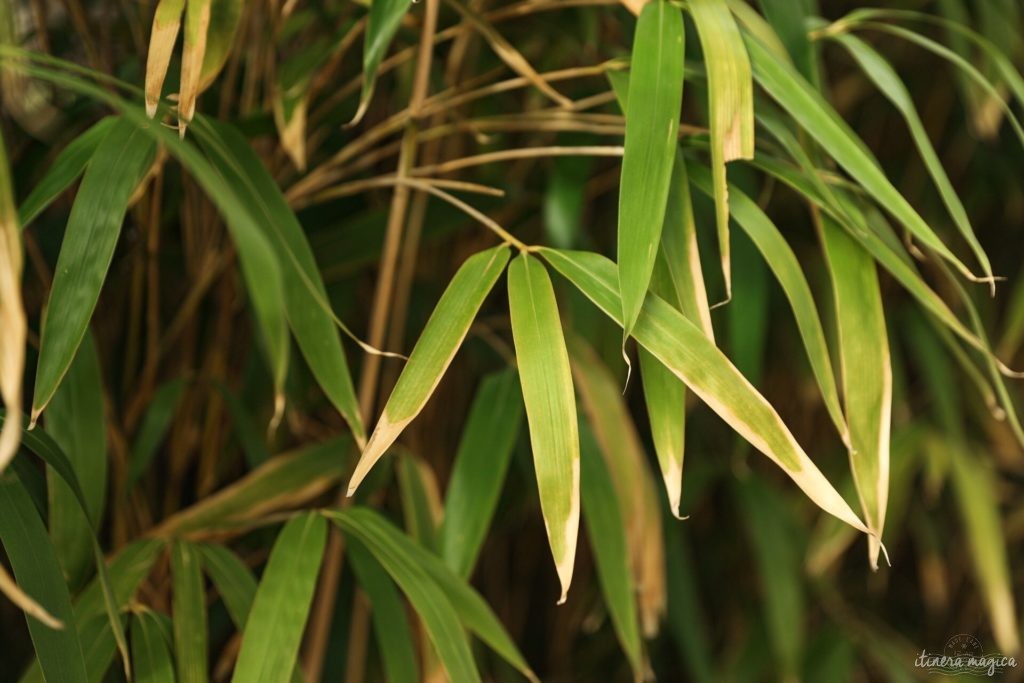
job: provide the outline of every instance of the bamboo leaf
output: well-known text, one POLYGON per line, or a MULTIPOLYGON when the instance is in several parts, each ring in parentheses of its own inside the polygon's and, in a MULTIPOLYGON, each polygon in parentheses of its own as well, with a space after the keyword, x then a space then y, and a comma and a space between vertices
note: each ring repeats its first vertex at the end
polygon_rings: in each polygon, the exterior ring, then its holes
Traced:
POLYGON ((471 575, 498 502, 500 493, 522 422, 523 405, 515 370, 510 368, 484 377, 473 400, 456 454, 444 504, 444 516, 439 535, 441 556, 456 574, 465 578, 471 575))
MULTIPOLYGON (((892 102, 906 122, 915 145, 949 213, 961 234, 968 243, 987 277, 992 278, 991 265, 973 230, 965 209, 942 166, 938 156, 929 138, 908 90, 899 75, 880 53, 861 39, 849 34, 835 36, 836 41, 850 53, 864 72, 884 96, 892 102)), ((993 281, 992 292, 995 285, 993 281)))
POLYGON ((833 282, 844 393, 850 429, 850 464, 865 519, 873 534, 869 540, 869 559, 873 569, 877 569, 889 489, 890 429, 892 405, 892 374, 884 312, 874 260, 854 239, 827 217, 822 217, 822 238, 833 282))
POLYGON ((754 155, 753 91, 750 62, 739 30, 725 0, 690 0, 688 7, 697 29, 703 52, 708 81, 712 168, 716 211, 716 224, 727 300, 731 299, 731 273, 729 240, 727 162, 738 159, 751 159, 754 155))
POLYGON ((356 536, 373 554, 412 601, 412 597, 396 572, 404 572, 401 565, 389 559, 395 557, 406 558, 440 588, 441 593, 454 609, 464 624, 499 655, 533 682, 537 679, 505 630, 486 602, 467 582, 449 569, 441 559, 413 541, 372 510, 357 507, 346 511, 324 511, 325 515, 339 525, 343 530, 356 536))
POLYGON ((178 120, 179 136, 184 137, 185 131, 194 116, 198 95, 200 91, 200 83, 207 45, 212 9, 212 0, 187 0, 185 12, 185 26, 178 105, 178 120))
POLYGON ((38 602, 38 610, 27 611, 26 619, 34 647, 44 675, 47 681, 83 682, 88 680, 82 650, 68 592, 56 554, 47 537, 47 532, 31 500, 16 478, 9 473, 0 477, 0 537, 20 588, 38 602))
POLYGON ((509 267, 508 284, 511 322, 543 516, 562 591, 558 603, 564 603, 572 577, 579 525, 579 439, 572 379, 565 343, 551 281, 543 264, 525 252, 515 259, 509 267))
POLYGON ((594 351, 576 334, 569 338, 573 377, 588 421, 612 478, 625 530, 630 570, 636 591, 641 625, 645 636, 652 637, 656 634, 665 606, 664 562, 660 511, 648 504, 655 499, 655 487, 646 464, 647 459, 627 406, 613 376, 594 351))
MULTIPOLYGON (((674 372, 699 397, 743 437, 782 468, 815 504, 859 530, 868 534, 867 528, 804 452, 776 412, 699 329, 658 297, 649 295, 634 333, 637 341, 674 372)), ((622 320, 614 299, 615 265, 601 255, 585 252, 561 251, 544 248, 541 252, 544 258, 617 324, 622 320)))
POLYGON ((252 604, 232 681, 285 681, 289 679, 298 657, 299 647, 312 601, 326 539, 326 524, 323 518, 314 513, 305 513, 289 521, 281 531, 275 543, 252 604))
POLYGON ((358 109, 349 125, 355 125, 361 120, 368 106, 374 90, 378 68, 391 42, 411 4, 411 0, 370 0, 370 8, 363 52, 362 87, 358 109))
POLYGON ((127 477, 123 486, 124 495, 129 494, 140 477, 145 473, 157 452, 165 436, 177 409, 186 384, 182 377, 165 383, 157 389, 144 415, 132 446, 127 477))
MULTIPOLYGON (((812 294, 798 259, 777 227, 752 199, 737 188, 733 188, 729 198, 731 216, 751 239, 779 282, 791 306, 813 372, 830 416, 844 442, 849 441, 849 431, 841 404, 823 329, 812 294)), ((690 167, 690 175, 695 185, 708 196, 712 196, 712 184, 705 169, 693 163, 690 167)))
POLYGON ((403 429, 419 414, 434 391, 458 350, 484 300, 505 268, 509 258, 508 248, 503 245, 473 255, 463 263, 444 292, 422 332, 389 398, 381 416, 361 456, 348 487, 350 497, 372 467, 395 441, 403 429))
POLYGON ((137 683, 174 683, 175 679, 174 665, 167 643, 161 631, 162 627, 154 614, 147 609, 133 615, 130 629, 135 676, 137 683))
POLYGON ((372 518, 358 510, 330 511, 324 513, 347 534, 352 535, 365 545, 403 591, 419 616, 450 680, 471 683, 481 681, 455 610, 445 593, 415 560, 407 550, 396 543, 396 536, 408 539, 398 532, 388 534, 382 531, 383 523, 373 524, 372 518))
POLYGON ((768 22, 774 30, 801 74, 812 84, 818 83, 819 77, 818 59, 815 48, 808 36, 807 24, 808 12, 803 3, 794 3, 787 0, 759 0, 759 4, 768 22))
POLYGON ((156 114, 170 60, 180 27, 181 16, 185 5, 185 0, 160 0, 155 10, 151 33, 146 67, 145 84, 145 100, 147 117, 153 118, 156 114))
POLYGON ((107 116, 77 136, 62 149, 42 179, 37 182, 18 210, 18 217, 21 228, 24 229, 69 187, 82 174, 100 143, 114 125, 117 117, 107 116))
POLYGON ((22 391, 27 331, 26 317, 21 293, 23 257, 19 225, 5 143, 0 136, 0 401, 11 419, 5 421, 0 431, 0 475, 17 452, 22 430, 22 391))
POLYGON ((227 527, 236 526, 270 512, 286 508, 328 490, 339 481, 347 466, 346 459, 338 456, 346 453, 352 444, 348 438, 336 438, 320 444, 277 456, 232 484, 167 519, 158 527, 151 531, 151 535, 164 538, 227 527))
POLYGON ((203 58, 198 88, 199 93, 206 90, 216 78, 224 66, 230 54, 241 17, 243 6, 243 0, 211 0, 210 16, 205 53, 203 58))
POLYGON ((201 144, 223 176, 246 202, 267 240, 282 256, 280 260, 285 308, 290 326, 303 355, 328 398, 349 424, 357 441, 362 444, 365 437, 350 373, 342 345, 334 326, 334 315, 312 250, 301 226, 276 183, 244 137, 234 127, 203 118, 196 121, 196 133, 201 144))
POLYGON ((228 613, 239 632, 244 631, 257 589, 257 582, 249 568, 232 552, 224 546, 212 544, 202 544, 197 546, 202 559, 203 568, 223 601, 228 613))
POLYGON ((207 613, 199 553, 194 545, 185 541, 175 541, 171 547, 172 602, 175 666, 179 681, 186 683, 206 683, 208 679, 207 672, 208 660, 207 613))
POLYGON ((629 564, 629 554, 624 522, 611 476, 590 429, 581 429, 581 487, 582 507, 589 541, 594 555, 599 584, 617 636, 630 663, 636 678, 642 678, 642 653, 636 602, 633 589, 633 578, 629 564))
POLYGON ((47 431, 68 459, 84 498, 85 512, 76 493, 52 468, 47 471, 49 494, 49 524, 50 536, 70 587, 76 590, 87 577, 94 558, 95 529, 100 526, 106 493, 107 458, 104 407, 99 361, 92 335, 87 332, 64 380, 54 395, 46 420, 47 431))
POLYGON ((971 280, 978 280, 938 237, 931 228, 887 178, 874 158, 863 143, 827 102, 792 68, 770 53, 754 39, 748 37, 746 43, 753 67, 754 77, 765 90, 877 201, 919 240, 947 260, 971 280))
POLYGON ((636 26, 629 84, 630 97, 625 107, 626 119, 625 143, 619 196, 618 241, 618 261, 620 265, 620 289, 624 314, 624 340, 629 334, 638 315, 649 285, 664 219, 675 153, 683 83, 683 26, 681 11, 665 0, 655 0, 644 7, 636 26))
POLYGON ((419 543, 432 552, 436 552, 438 529, 443 512, 437 481, 429 465, 421 458, 411 453, 405 453, 396 460, 397 477, 402 504, 403 516, 407 533, 419 543))
POLYGON ((95 307, 119 238, 129 199, 147 172, 155 154, 155 146, 151 138, 129 120, 119 119, 100 143, 87 168, 72 209, 56 267, 45 318, 42 327, 33 406, 33 422, 49 403, 75 356, 95 307))
POLYGON ((383 568, 360 542, 349 538, 347 547, 354 575, 360 586, 365 590, 371 604, 374 629, 386 680, 395 683, 415 683, 419 677, 412 634, 404 606, 392 581, 383 568))

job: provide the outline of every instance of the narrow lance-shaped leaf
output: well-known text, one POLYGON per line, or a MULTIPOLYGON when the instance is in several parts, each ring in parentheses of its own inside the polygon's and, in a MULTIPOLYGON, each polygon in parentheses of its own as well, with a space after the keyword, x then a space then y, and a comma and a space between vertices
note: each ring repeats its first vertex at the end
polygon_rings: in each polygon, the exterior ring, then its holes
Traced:
POLYGON ((850 464, 866 523, 873 533, 869 540, 869 558, 872 568, 877 569, 881 535, 883 531, 889 486, 890 428, 892 403, 892 374, 884 313, 874 259, 853 238, 826 216, 821 221, 822 236, 834 291, 844 395, 850 430, 850 464))
POLYGON ((224 66, 229 56, 242 14, 243 0, 212 0, 205 52, 203 58, 198 88, 199 93, 204 91, 216 78, 224 66))
MULTIPOLYGON (((967 213, 949 178, 944 170, 906 87, 898 74, 879 52, 858 37, 846 33, 834 37, 854 58, 868 77, 885 97, 891 101, 903 117, 924 163, 935 184, 948 211, 961 234, 970 246, 987 277, 992 278, 991 265, 971 226, 967 213)), ((995 285, 993 280, 991 286, 993 293, 995 285)))
POLYGON ((420 336, 401 374, 353 474, 348 487, 348 496, 352 494, 372 467, 395 441, 403 429, 419 414, 434 391, 458 350, 484 300, 509 261, 509 249, 502 245, 471 256, 459 269, 441 298, 420 336))
POLYGON ((402 511, 407 533, 419 543, 432 552, 436 552, 438 527, 443 513, 438 484, 432 469, 423 459, 411 453, 405 453, 396 460, 397 477, 402 505, 402 511))
POLYGON ((738 159, 751 159, 754 155, 753 89, 750 62, 739 30, 725 0, 692 0, 688 4, 701 43, 708 80, 712 168, 716 211, 716 225, 727 299, 731 298, 731 268, 730 263, 728 189, 726 162, 738 159))
MULTIPOLYGON (((701 266, 686 163, 681 153, 677 152, 673 172, 660 249, 651 282, 651 289, 702 328, 709 340, 715 341, 701 266)), ((640 347, 639 355, 644 395, 652 436, 673 516, 680 516, 686 416, 686 385, 645 349, 640 347)))
POLYGON ((612 478, 625 530, 631 573, 636 592, 644 636, 652 637, 656 634, 665 605, 664 565, 660 510, 648 505, 654 497, 655 486, 648 469, 646 456, 634 423, 620 389, 611 373, 592 348, 577 335, 569 337, 573 377, 588 421, 612 478))
MULTIPOLYGON (((779 465, 818 507, 866 533, 868 529, 801 448, 774 409, 735 368, 720 350, 705 337, 701 330, 658 297, 649 295, 634 333, 636 339, 687 384, 689 388, 752 445, 779 465)), ((540 251, 546 259, 609 317, 621 325, 621 315, 615 303, 615 264, 599 254, 545 249, 540 251)))
POLYGON ((0 475, 15 455, 21 438, 22 388, 25 359, 27 324, 21 293, 21 281, 23 258, 17 211, 15 206, 5 143, 0 136, 0 398, 8 416, 0 430, 0 475))
POLYGON ((371 0, 370 9, 364 44, 362 78, 362 87, 358 109, 349 125, 354 125, 361 120, 368 106, 374 90, 378 67, 400 25, 401 21, 411 4, 411 0, 371 0))
MULTIPOLYGON (((67 588, 55 553, 38 512, 19 481, 10 473, 0 476, 0 537, 20 587, 38 603, 38 609, 27 610, 26 619, 34 647, 46 680, 76 683, 87 681, 84 659, 67 588)), ((7 578, 5 570, 0 577, 0 585, 7 578)))
POLYGON ((370 553, 358 540, 349 538, 346 545, 354 575, 360 586, 366 593, 372 607, 371 614, 378 646, 381 656, 386 681, 397 683, 413 683, 419 679, 415 647, 405 607, 391 579, 370 553))
POLYGON ((139 683, 174 683, 175 679, 173 661, 166 641, 162 632, 162 627, 156 616, 149 610, 144 610, 133 615, 130 629, 132 656, 135 672, 135 680, 139 683))
POLYGON ((522 421, 523 404, 514 367, 485 377, 473 400, 456 454, 444 504, 444 516, 439 534, 441 557, 460 576, 467 577, 471 574, 495 510, 522 421))
POLYGON ((186 385, 183 377, 167 381, 157 389, 145 413, 132 446, 127 476, 123 486, 124 495, 130 493, 135 484, 149 466, 169 428, 186 385))
POLYGON ((49 498, 49 522, 50 534, 71 589, 77 589, 87 577, 93 561, 95 539, 92 528, 99 528, 106 495, 107 460, 104 403, 98 355, 91 334, 87 333, 64 380, 55 394, 46 418, 47 431, 66 455, 80 485, 87 509, 83 512, 76 494, 51 467, 47 471, 49 498))
POLYGON ((99 144, 116 121, 116 117, 109 116, 102 119, 77 136, 62 149, 42 179, 37 182, 18 210, 19 222, 23 230, 82 174, 99 144))
POLYGON ((85 173, 69 218, 56 269, 42 328, 32 416, 34 421, 49 402, 75 356, 95 307, 119 237, 130 197, 147 172, 155 152, 154 140, 141 129, 127 119, 119 119, 98 147, 85 173))
POLYGON ((155 10, 151 32, 146 68, 145 83, 145 95, 146 113, 151 119, 156 114, 164 82, 180 26, 181 17, 185 4, 185 0, 160 0, 155 10))
POLYGON ((812 88, 793 68, 780 60, 759 44, 757 40, 748 36, 746 41, 755 77, 760 85, 869 193, 882 206, 888 211, 923 244, 934 250, 971 280, 979 280, 947 247, 897 189, 891 183, 864 144, 819 93, 812 88))
MULTIPOLYGON (((831 418, 844 442, 849 442, 848 427, 841 406, 835 377, 822 326, 815 302, 799 261, 780 231, 754 200, 735 187, 729 197, 731 216, 750 238, 774 274, 791 306, 814 375, 831 418)), ((712 184, 709 180, 707 171, 694 163, 690 168, 694 185, 708 196, 712 195, 712 184)))
POLYGON ((289 680, 298 657, 299 647, 312 601, 326 539, 326 521, 316 513, 305 513, 289 521, 281 531, 275 543, 255 596, 246 624, 238 659, 232 680, 242 682, 272 682, 289 680))
POLYGON ((280 261, 288 321, 302 354, 327 397, 348 423, 358 443, 363 444, 365 436, 349 368, 335 325, 335 317, 312 249, 301 226, 273 178, 240 132, 232 126, 200 117, 196 120, 195 131, 199 141, 223 176, 246 201, 269 243, 273 245, 281 256, 280 261))
POLYGON ((509 266, 508 283, 511 323, 530 435, 542 511, 552 553, 562 588, 559 604, 565 602, 573 571, 579 524, 579 442, 575 400, 569 361, 551 281, 543 264, 524 252, 509 266))
POLYGON ((611 476, 593 436, 588 429, 581 429, 582 508, 588 536, 594 555, 599 584, 611 617, 613 627, 637 679, 642 678, 642 653, 636 602, 633 589, 633 578, 629 564, 629 556, 622 515, 611 476))
POLYGON ((665 0, 654 0, 646 5, 637 21, 631 64, 628 101, 625 107, 626 119, 625 143, 620 186, 618 224, 618 261, 620 265, 620 289, 624 314, 624 340, 630 333, 642 305, 650 281, 662 229, 676 147, 683 82, 683 24, 680 10, 665 0))
POLYGON ((377 513, 369 509, 357 507, 346 511, 329 511, 324 513, 346 531, 359 534, 359 538, 406 593, 406 587, 396 572, 402 568, 388 560, 389 556, 382 553, 390 548, 399 556, 409 558, 413 565, 421 569, 440 589, 467 628, 487 644, 506 661, 532 681, 538 680, 485 600, 463 579, 450 570, 441 559, 418 544, 377 513))
MULTIPOLYGON (((466 637, 455 611, 445 592, 425 571, 419 562, 408 553, 408 549, 397 545, 393 536, 386 534, 363 513, 369 512, 358 510, 324 513, 346 533, 355 537, 365 545, 403 591, 421 620, 426 631, 438 654, 449 680, 473 683, 480 680, 466 637)), ((408 537, 396 532, 410 544, 414 545, 408 537)))
POLYGON ((206 604, 199 554, 195 545, 184 541, 176 541, 171 548, 172 597, 174 650, 178 680, 184 683, 206 683, 208 679, 208 637, 206 604))
POLYGON ((212 0, 187 0, 185 15, 185 25, 178 106, 178 121, 179 133, 183 138, 187 126, 191 121, 195 113, 196 103, 200 88, 200 80, 205 56, 211 16, 212 0))

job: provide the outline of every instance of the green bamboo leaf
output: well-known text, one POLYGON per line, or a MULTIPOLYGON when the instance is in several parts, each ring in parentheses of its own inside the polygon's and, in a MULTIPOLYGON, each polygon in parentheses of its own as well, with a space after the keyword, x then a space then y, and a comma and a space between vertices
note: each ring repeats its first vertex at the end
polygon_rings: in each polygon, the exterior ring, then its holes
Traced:
POLYGON ((617 636, 637 679, 642 678, 642 653, 633 578, 630 567, 624 519, 621 513, 613 481, 592 433, 584 427, 581 431, 581 487, 582 509, 589 541, 594 555, 599 584, 617 636))
POLYGON ((257 582, 253 574, 237 555, 224 546, 213 544, 201 544, 197 546, 202 559, 203 568, 223 601, 229 615, 239 632, 244 631, 257 589, 257 582))
MULTIPOLYGON (((813 372, 830 416, 844 442, 848 442, 849 432, 843 412, 821 321, 809 286, 796 256, 777 227, 752 199, 737 188, 732 188, 729 199, 731 216, 751 239, 779 282, 791 306, 813 372)), ((711 197, 713 186, 705 169, 695 164, 690 164, 690 175, 693 183, 703 192, 711 197)))
POLYGON ((354 125, 360 121, 365 113, 373 94, 378 68, 391 42, 411 4, 411 0, 371 0, 367 26, 364 41, 362 78, 362 87, 358 109, 349 125, 354 125))
POLYGON ((403 516, 407 533, 419 543, 433 552, 437 550, 437 535, 443 511, 438 485, 433 472, 423 459, 411 453, 403 453, 396 461, 397 477, 402 505, 403 516))
POLYGON ((87 332, 64 380, 54 395, 46 419, 46 430, 69 460, 82 492, 86 509, 84 514, 77 496, 61 476, 51 469, 47 471, 49 494, 49 525, 50 535, 70 587, 75 590, 87 577, 94 559, 94 529, 100 527, 107 485, 106 427, 99 361, 92 335, 87 332))
POLYGON ((270 457, 266 442, 265 432, 258 429, 250 412, 239 396, 222 382, 214 382, 215 386, 223 399, 228 412, 231 418, 235 436, 245 456, 246 461, 250 468, 255 468, 265 463, 270 457))
POLYGON ((173 662, 168 645, 162 632, 162 627, 156 616, 148 609, 136 613, 132 618, 130 630, 133 662, 135 669, 135 680, 139 683, 174 683, 175 679, 173 662))
POLYGON ((629 85, 630 96, 625 107, 626 121, 625 142, 620 186, 618 224, 618 261, 620 265, 620 288, 625 323, 623 341, 628 336, 638 315, 649 285, 664 219, 675 152, 683 84, 683 25, 681 11, 666 0, 654 0, 645 6, 636 24, 629 85))
MULTIPOLYGON (((283 385, 288 359, 287 330, 282 292, 280 267, 272 249, 263 236, 246 203, 197 150, 161 126, 152 124, 143 112, 108 90, 67 72, 36 64, 26 64, 21 67, 26 74, 107 104, 121 112, 122 118, 134 124, 149 137, 163 145, 169 153, 180 161, 204 189, 225 220, 238 252, 241 270, 260 330, 277 397, 275 401, 278 413, 283 409, 283 385)), ((89 168, 95 168, 95 157, 89 168)))
POLYGON ((150 532, 152 536, 168 538, 201 530, 208 531, 215 528, 238 526, 249 520, 293 504, 297 497, 304 500, 328 490, 337 483, 348 466, 347 459, 339 455, 347 453, 352 444, 350 439, 341 437, 287 454, 278 455, 229 486, 170 517, 150 532))
POLYGON ((200 559, 197 547, 186 541, 175 541, 171 547, 171 557, 173 629, 175 664, 179 682, 188 683, 206 683, 208 679, 207 671, 208 663, 207 613, 200 559))
MULTIPOLYGON (((797 443, 776 412, 696 326, 658 297, 649 295, 634 333, 636 339, 687 384, 689 388, 742 436, 782 468, 814 503, 862 532, 869 533, 866 527, 797 443)), ((617 324, 622 320, 614 299, 616 275, 614 264, 603 256, 586 252, 561 251, 544 248, 541 252, 544 258, 617 324)))
POLYGON ((420 412, 434 391, 458 350, 483 302, 508 263, 509 249, 502 245, 478 253, 466 260, 452 279, 426 324, 389 398, 381 416, 361 456, 348 486, 348 496, 352 495, 368 472, 394 442, 402 431, 420 412))
POLYGON ((799 531, 778 494, 767 487, 755 477, 749 476, 736 485, 736 495, 754 552, 754 557, 760 580, 764 614, 771 647, 779 666, 779 675, 782 680, 797 680, 800 671, 806 634, 804 621, 806 612, 804 590, 800 580, 800 560, 803 552, 799 531))
POLYGON ((82 174, 100 143, 114 125, 116 117, 107 116, 76 137, 62 149, 42 179, 37 182, 18 210, 19 225, 24 229, 69 187, 82 174))
POLYGON ((289 324, 302 353, 318 382, 331 402, 349 424, 357 441, 361 443, 366 439, 347 361, 337 332, 334 328, 334 315, 312 250, 301 226, 273 178, 240 132, 231 126, 199 116, 195 124, 195 134, 215 166, 240 197, 244 198, 264 236, 280 255, 284 300, 289 324))
POLYGON ((274 545, 252 604, 232 681, 285 681, 289 679, 298 657, 299 647, 315 589, 326 539, 326 521, 316 513, 305 513, 289 521, 281 531, 274 545))
POLYGON ((198 88, 200 93, 208 88, 219 74, 229 57, 241 17, 243 5, 243 0, 213 0, 211 6, 205 53, 203 58, 198 88))
POLYGON ((807 23, 808 13, 803 3, 786 0, 758 0, 765 17, 784 46, 800 73, 812 84, 818 83, 820 78, 816 50, 808 35, 807 23))
POLYGON ((409 595, 403 583, 395 573, 398 565, 393 565, 382 555, 383 549, 390 549, 395 555, 407 558, 437 585, 465 625, 498 654, 530 680, 538 680, 485 600, 462 578, 458 576, 438 557, 413 541, 378 514, 368 509, 359 507, 345 511, 327 511, 323 513, 341 526, 343 530, 356 534, 404 591, 409 595))
POLYGON ((863 71, 885 97, 892 102, 906 122, 915 145, 949 213, 960 232, 970 246, 987 277, 992 277, 991 265, 973 230, 965 209, 942 166, 938 156, 929 138, 908 90, 897 72, 879 52, 861 39, 849 34, 842 34, 834 37, 855 59, 863 71))
MULTIPOLYGON (((551 281, 543 264, 525 252, 515 259, 509 267, 508 283, 511 323, 530 435, 542 512, 552 553, 561 585, 559 604, 564 603, 572 577, 577 542, 579 519, 579 442, 575 399, 569 361, 551 281)), ((621 304, 614 309, 621 312, 621 304)))
POLYGON ((186 385, 185 379, 179 378, 164 383, 156 390, 139 427, 131 450, 127 476, 123 488, 124 495, 128 495, 140 477, 144 474, 164 439, 173 418, 186 385))
POLYGON ((58 260, 42 329, 32 417, 34 421, 49 403, 75 356, 95 307, 118 240, 130 196, 148 172, 156 147, 151 138, 127 119, 118 119, 100 143, 87 168, 71 212, 58 260))
POLYGON ((440 554, 455 573, 464 578, 471 575, 498 502, 501 489, 522 423, 523 405, 515 370, 511 368, 485 376, 473 400, 457 451, 445 498, 443 522, 439 534, 440 554))
POLYGON ((890 430, 892 405, 892 376, 887 331, 875 263, 871 255, 840 227, 827 217, 821 217, 822 238, 833 284, 844 395, 850 428, 850 464, 865 520, 873 533, 869 540, 869 559, 873 569, 877 569, 889 489, 890 430))
POLYGON ((416 652, 412 634, 404 606, 392 580, 363 544, 351 537, 347 543, 347 549, 356 580, 366 593, 372 607, 371 613, 378 647, 380 651, 386 680, 395 683, 414 683, 420 679, 416 659, 416 652))
POLYGON ((403 591, 419 616, 449 678, 454 681, 479 682, 480 678, 457 614, 446 594, 409 552, 396 542, 395 535, 405 538, 411 546, 415 545, 399 532, 388 533, 381 528, 387 525, 382 522, 374 524, 376 520, 364 511, 350 509, 346 511, 328 511, 323 513, 344 531, 365 545, 403 591))
POLYGON ((709 122, 717 231, 727 300, 731 299, 731 273, 729 240, 727 162, 738 159, 752 159, 754 154, 753 90, 750 61, 738 28, 725 0, 692 0, 687 5, 696 26, 702 49, 707 73, 709 97, 709 122))
POLYGON ((43 614, 26 615, 29 631, 43 674, 48 682, 83 682, 88 681, 82 649, 68 592, 55 551, 47 538, 47 532, 30 498, 14 474, 0 475, 0 537, 20 588, 37 601, 46 615, 52 615, 46 622, 38 620, 43 614))
POLYGON ((934 250, 968 278, 975 281, 979 280, 947 247, 897 189, 891 183, 864 144, 819 93, 800 76, 793 68, 777 58, 748 35, 746 43, 753 67, 754 77, 763 88, 879 203, 923 244, 934 250))
POLYGON ((685 444, 685 434, 686 416, 685 411, 686 387, 674 374, 644 348, 640 348, 638 352, 645 404, 647 409, 653 443, 658 458, 671 512, 678 519, 682 519, 680 511, 685 444))

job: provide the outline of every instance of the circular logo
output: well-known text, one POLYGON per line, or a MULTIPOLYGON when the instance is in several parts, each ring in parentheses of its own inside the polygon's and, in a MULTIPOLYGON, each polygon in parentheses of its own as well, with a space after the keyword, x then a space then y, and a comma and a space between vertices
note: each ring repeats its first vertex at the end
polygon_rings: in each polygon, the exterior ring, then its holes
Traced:
POLYGON ((978 639, 968 634, 959 634, 950 638, 946 643, 943 654, 949 657, 960 657, 964 658, 975 657, 980 657, 983 653, 981 644, 978 639))

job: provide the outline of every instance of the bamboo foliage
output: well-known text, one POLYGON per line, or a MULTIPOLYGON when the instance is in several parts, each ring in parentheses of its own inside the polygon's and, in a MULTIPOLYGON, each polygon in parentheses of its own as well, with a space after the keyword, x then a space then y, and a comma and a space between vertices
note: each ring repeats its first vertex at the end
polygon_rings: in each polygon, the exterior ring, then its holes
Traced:
POLYGON ((1024 151, 1024 40, 1013 30, 1024 13, 1011 1, 856 9, 837 19, 825 3, 770 0, 622 0, 621 4, 375 0, 363 3, 167 0, 138 7, 102 0, 51 16, 43 2, 3 14, 0 43, 0 539, 0 618, 26 619, 0 646, 0 679, 77 681, 146 681, 497 680, 907 680, 920 673, 913 656, 969 629, 985 649, 1020 658, 1018 570, 1024 525, 1020 370, 1024 319, 1017 225, 1024 224, 1018 189, 1024 151))

